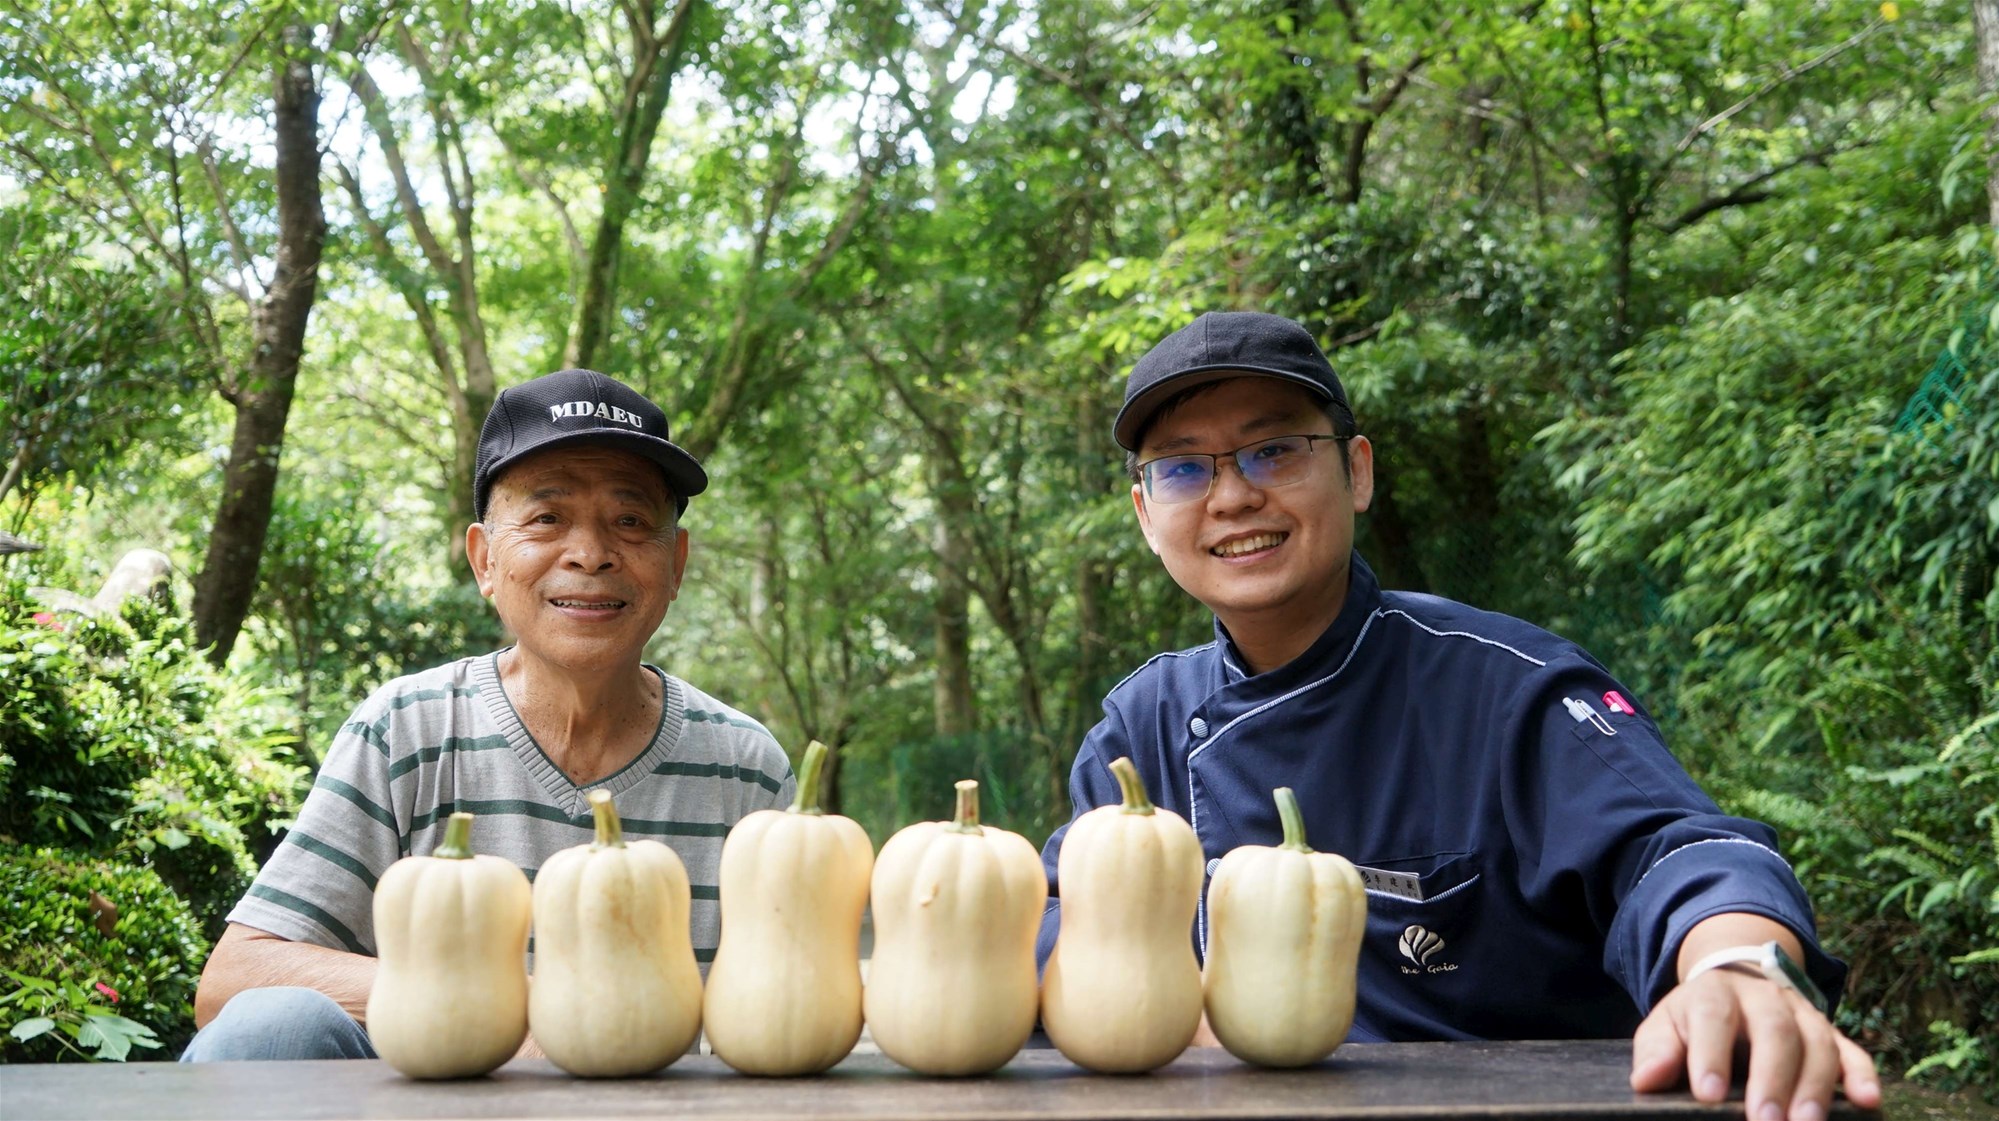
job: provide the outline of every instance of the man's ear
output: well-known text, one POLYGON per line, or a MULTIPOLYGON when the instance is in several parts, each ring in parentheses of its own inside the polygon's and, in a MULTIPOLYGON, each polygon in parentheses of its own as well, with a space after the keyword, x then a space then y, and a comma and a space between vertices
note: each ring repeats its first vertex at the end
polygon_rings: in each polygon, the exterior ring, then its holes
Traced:
POLYGON ((685 573, 689 553, 690 537, 689 532, 685 528, 676 526, 677 541, 673 547, 674 553, 674 564, 668 596, 669 603, 677 600, 685 573))
POLYGON ((1365 512, 1371 504, 1374 485, 1373 457, 1371 443, 1363 436, 1356 435, 1347 444, 1349 482, 1353 500, 1352 507, 1355 513, 1365 512))
POLYGON ((1149 512, 1144 500, 1142 484, 1135 482, 1132 486, 1131 495, 1137 518, 1143 535, 1151 551, 1157 556, 1160 552, 1149 517, 1149 512))
POLYGON ((491 541, 484 523, 476 522, 469 525, 466 534, 466 559, 482 596, 491 597, 495 589, 490 574, 491 557, 490 552, 491 541))

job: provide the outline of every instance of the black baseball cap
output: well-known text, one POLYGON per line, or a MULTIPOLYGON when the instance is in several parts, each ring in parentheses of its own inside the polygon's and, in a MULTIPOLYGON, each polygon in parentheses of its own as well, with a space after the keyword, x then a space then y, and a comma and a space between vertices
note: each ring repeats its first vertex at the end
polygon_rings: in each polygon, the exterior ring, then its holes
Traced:
POLYGON ((565 369, 501 391, 484 423, 478 447, 474 481, 475 514, 484 519, 494 479, 512 464, 532 453, 559 447, 596 446, 630 452, 656 463, 662 470, 680 513, 684 513, 689 499, 705 490, 708 476, 692 455, 670 441, 665 412, 633 389, 601 373, 584 369, 565 369))
POLYGON ((1261 312, 1208 312, 1164 339, 1138 361, 1127 378, 1124 402, 1114 422, 1113 434, 1119 446, 1134 452, 1160 404, 1176 394, 1204 384, 1240 376, 1266 376, 1289 380, 1310 390, 1329 405, 1335 420, 1336 435, 1351 435, 1357 428, 1343 386, 1309 330, 1288 318, 1261 312))

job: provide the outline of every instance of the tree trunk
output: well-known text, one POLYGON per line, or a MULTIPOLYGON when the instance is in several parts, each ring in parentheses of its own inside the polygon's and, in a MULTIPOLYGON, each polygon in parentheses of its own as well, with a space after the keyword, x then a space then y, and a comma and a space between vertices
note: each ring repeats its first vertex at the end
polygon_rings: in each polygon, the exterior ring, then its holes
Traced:
POLYGON ((452 523, 448 529, 451 570, 466 584, 475 580, 465 559, 464 529, 476 519, 473 481, 480 430, 497 396, 497 379, 488 346, 477 283, 475 247, 470 218, 472 187, 468 174, 465 186, 466 196, 458 222, 456 269, 444 278, 451 291, 449 306, 457 334, 464 378, 462 386, 451 382, 448 370, 443 372, 453 412, 454 473, 447 490, 452 506, 452 523))
MULTIPOLYGON (((1076 666, 1066 718, 1061 721, 1062 738, 1069 744, 1076 744, 1095 721, 1094 715, 1109 652, 1105 632, 1104 603, 1110 593, 1110 568, 1100 555, 1082 550, 1074 566, 1079 630, 1076 666)), ((1077 493, 1085 496, 1099 489, 1104 406, 1093 391, 1078 395, 1076 414, 1077 493)), ((1066 781, 1066 774, 1058 774, 1057 781, 1066 781)))
MULTIPOLYGON (((469 583, 476 579, 466 562, 464 530, 477 518, 473 485, 479 434, 497 396, 496 379, 481 338, 476 348, 469 345, 462 347, 466 372, 465 384, 459 391, 450 394, 453 426, 453 469, 447 488, 451 522, 448 529, 450 571, 460 580, 469 583)), ((461 320, 460 331, 462 338, 467 328, 461 320)))
POLYGON ((1500 470, 1493 460, 1487 413, 1478 393, 1473 400, 1465 402, 1456 417, 1456 472, 1449 489, 1454 509, 1452 532, 1454 586, 1443 589, 1444 594, 1479 607, 1492 607, 1493 570, 1499 559, 1491 554, 1495 539, 1491 525, 1499 510, 1500 470))
POLYGON ((1995 93, 1999 93, 1999 0, 1973 0, 1972 10, 1977 48, 1977 67, 1979 91, 1986 102, 1987 134, 1988 197, 1990 222, 1999 228, 1999 101, 1994 100, 1995 93))
POLYGON ((1623 351, 1630 343, 1632 336, 1630 303, 1633 286, 1633 259, 1637 220, 1629 197, 1620 191, 1613 213, 1610 288, 1610 314, 1611 344, 1608 352, 1614 354, 1623 351))
MULTIPOLYGON (((279 61, 275 81, 274 110, 279 237, 272 285, 254 313, 250 377, 235 396, 236 418, 222 498, 213 523, 205 563, 197 579, 193 608, 197 642, 216 666, 226 662, 252 601, 272 510, 284 433, 301 358, 304 334, 315 296, 325 233, 320 194, 320 154, 317 121, 319 99, 312 65, 289 53, 279 61)), ((310 33, 295 25, 284 33, 288 52, 304 51, 310 33)))
POLYGON ((936 566, 937 589, 933 607, 933 627, 936 665, 934 689, 935 729, 938 736, 962 736, 973 730, 975 717, 969 647, 970 632, 968 591, 964 575, 968 549, 942 516, 933 528, 934 543, 939 560, 936 566))
POLYGON ((634 27, 634 44, 652 48, 635 61, 618 127, 619 154, 607 177, 603 207, 588 259, 583 298, 579 304, 574 364, 593 369, 607 343, 617 294, 617 275, 621 258, 623 230, 640 195, 654 138, 669 97, 672 80, 681 60, 690 17, 699 0, 680 0, 664 35, 657 38, 634 27))

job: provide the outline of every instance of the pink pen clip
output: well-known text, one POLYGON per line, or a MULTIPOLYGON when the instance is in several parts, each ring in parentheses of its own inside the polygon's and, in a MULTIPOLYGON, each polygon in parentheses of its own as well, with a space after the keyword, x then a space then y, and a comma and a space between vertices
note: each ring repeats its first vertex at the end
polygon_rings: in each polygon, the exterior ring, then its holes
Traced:
POLYGON ((1631 715, 1638 715, 1636 710, 1616 689, 1604 693, 1602 698, 1605 705, 1613 712, 1619 712, 1631 715))

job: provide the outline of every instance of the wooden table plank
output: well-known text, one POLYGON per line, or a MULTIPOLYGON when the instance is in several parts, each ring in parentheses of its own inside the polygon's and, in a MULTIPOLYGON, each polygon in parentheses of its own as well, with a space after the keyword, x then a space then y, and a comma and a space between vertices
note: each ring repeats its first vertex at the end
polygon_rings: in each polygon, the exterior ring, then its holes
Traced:
MULTIPOLYGON (((1246 1066, 1218 1049, 1195 1049, 1151 1075, 1091 1075, 1049 1050, 1026 1050, 993 1077, 949 1081, 912 1075, 880 1055, 853 1055, 827 1075, 809 1079, 757 1079, 737 1075, 712 1056, 691 1056, 650 1078, 603 1081, 573 1079, 545 1061, 516 1061, 485 1080, 417 1084, 377 1062, 54 1064, 0 1067, 0 1115, 11 1121, 113 1118, 129 1121, 199 1118, 227 1121, 465 1121, 470 1119, 753 1118, 1099 1121, 1115 1118, 1294 1118, 1387 1119, 1467 1118, 1514 1121, 1603 1117, 1629 1121, 1738 1121, 1741 1102, 1703 1106, 1684 1093, 1636 1095, 1628 1089, 1628 1041, 1348 1045, 1316 1068, 1274 1072, 1246 1066)), ((1833 1121, 1879 1117, 1837 1100, 1833 1121)))

